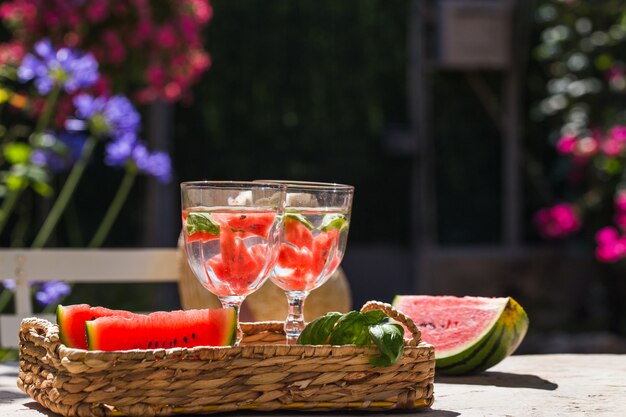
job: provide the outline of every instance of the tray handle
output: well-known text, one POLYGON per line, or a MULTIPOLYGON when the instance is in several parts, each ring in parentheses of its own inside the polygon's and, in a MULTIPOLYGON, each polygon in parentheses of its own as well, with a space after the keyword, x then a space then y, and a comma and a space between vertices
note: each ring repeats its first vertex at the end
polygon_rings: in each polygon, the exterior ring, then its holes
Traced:
POLYGON ((412 338, 404 343, 408 346, 416 346, 419 344, 421 337, 421 332, 410 317, 399 311, 389 304, 377 301, 367 301, 360 310, 362 312, 377 310, 382 311, 394 320, 404 325, 412 333, 412 338))

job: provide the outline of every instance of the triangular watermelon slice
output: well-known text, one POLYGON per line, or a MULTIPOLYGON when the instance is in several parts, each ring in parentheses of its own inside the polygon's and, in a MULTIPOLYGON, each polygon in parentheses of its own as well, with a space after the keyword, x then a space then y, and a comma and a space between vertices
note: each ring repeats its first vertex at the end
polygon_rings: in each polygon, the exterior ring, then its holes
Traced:
POLYGON ((403 295, 395 298, 393 304, 395 308, 409 316, 420 329, 422 340, 435 346, 436 371, 441 374, 456 375, 477 373, 486 370, 513 353, 522 341, 527 331, 529 323, 526 313, 516 301, 509 297, 501 298, 403 295))

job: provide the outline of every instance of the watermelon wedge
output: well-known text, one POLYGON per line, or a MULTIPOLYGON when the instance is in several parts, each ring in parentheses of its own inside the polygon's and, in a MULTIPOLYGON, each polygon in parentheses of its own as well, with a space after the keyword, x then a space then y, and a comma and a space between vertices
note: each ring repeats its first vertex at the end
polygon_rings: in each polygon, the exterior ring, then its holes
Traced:
POLYGON ((459 375, 479 373, 495 365, 514 352, 522 341, 527 331, 529 323, 527 315, 521 306, 513 299, 509 297, 500 298, 402 295, 396 296, 393 302, 394 307, 410 317, 421 331, 422 340, 435 346, 436 372, 445 375, 459 375))
POLYGON ((150 349, 205 346, 226 346, 232 344, 235 339, 237 321, 236 312, 232 307, 225 309, 212 309, 165 312, 157 312, 146 315, 136 315, 131 318, 116 316, 101 317, 85 323, 87 342, 89 350, 100 350, 109 351, 139 349, 150 349))
POLYGON ((62 343, 69 347, 87 349, 87 341, 85 331, 85 322, 89 320, 94 320, 101 317, 110 316, 132 317, 136 314, 122 310, 113 310, 102 307, 92 307, 86 304, 79 304, 67 306, 58 305, 56 315, 60 338, 62 343))

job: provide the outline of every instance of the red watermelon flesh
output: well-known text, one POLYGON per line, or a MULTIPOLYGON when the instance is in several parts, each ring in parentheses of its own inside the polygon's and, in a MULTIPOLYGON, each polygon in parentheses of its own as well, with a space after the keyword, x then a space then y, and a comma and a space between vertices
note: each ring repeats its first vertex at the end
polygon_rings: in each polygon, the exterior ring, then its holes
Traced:
POLYGON ((443 296, 439 297, 423 296, 415 296, 396 307, 409 315, 420 329, 423 339, 437 347, 437 352, 441 355, 456 350, 468 340, 479 338, 497 319, 503 308, 502 303, 490 298, 474 297, 467 297, 461 298, 443 296))
MULTIPOLYGON (((409 316, 420 329, 422 340, 435 346, 437 372, 444 374, 457 375, 481 372, 497 363, 514 352, 523 339, 528 328, 528 318, 522 307, 510 297, 494 298, 478 297, 430 296, 409 296, 396 296, 393 303, 394 307, 409 316)), ((411 334, 406 332, 407 337, 411 334)))
POLYGON ((312 239, 311 245, 311 249, 305 246, 300 247, 285 242, 281 246, 278 258, 278 263, 279 267, 289 271, 283 274, 279 273, 277 277, 277 283, 282 289, 293 291, 300 291, 311 290, 315 287, 315 283, 324 271, 324 276, 328 276, 338 267, 340 260, 337 250, 339 235, 338 230, 332 230, 321 233, 312 239))
POLYGON ((218 296, 239 295, 246 295, 256 289, 251 287, 258 279, 262 271, 266 264, 268 253, 267 245, 263 244, 257 244, 248 248, 243 239, 239 237, 237 233, 225 228, 220 232, 220 254, 215 256, 208 260, 207 265, 221 282, 216 282, 210 279, 207 285, 211 286, 209 290, 218 296))
POLYGON ((83 349, 87 349, 87 341, 85 331, 85 321, 92 320, 102 317, 113 316, 132 317, 136 314, 122 310, 113 310, 102 307, 92 307, 86 304, 80 304, 67 306, 58 305, 56 313, 60 339, 63 344, 69 347, 83 349))
POLYGON ((313 237, 312 233, 307 226, 297 219, 290 217, 286 217, 284 223, 284 240, 297 248, 307 248, 312 251, 313 241, 313 237))
POLYGON ((337 248, 339 237, 339 230, 331 230, 315 237, 313 244, 313 251, 312 270, 315 275, 321 274, 323 270, 329 263, 330 258, 333 257, 327 269, 327 274, 334 271, 334 270, 338 265, 337 248))
POLYGON ((271 212, 257 212, 235 213, 226 213, 214 212, 213 216, 221 225, 225 225, 236 231, 244 232, 247 235, 252 235, 259 236, 264 238, 268 238, 268 233, 276 218, 275 213, 271 212))
POLYGON ((102 317, 92 321, 87 321, 85 325, 89 349, 109 351, 137 349, 149 349, 206 346, 225 346, 233 343, 236 329, 236 311, 232 308, 225 309, 211 309, 165 312, 157 312, 146 315, 136 315, 132 318, 128 318, 116 316, 102 317))

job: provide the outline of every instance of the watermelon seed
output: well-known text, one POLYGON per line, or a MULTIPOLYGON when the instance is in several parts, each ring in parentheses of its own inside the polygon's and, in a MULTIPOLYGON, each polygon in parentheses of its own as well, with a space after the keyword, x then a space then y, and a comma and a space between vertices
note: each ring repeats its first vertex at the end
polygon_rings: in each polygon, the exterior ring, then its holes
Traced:
POLYGON ((187 337, 185 335, 183 338, 184 343, 187 343, 188 341, 187 337))
POLYGON ((173 342, 174 346, 178 345, 177 344, 177 339, 175 338, 173 342))
POLYGON ((423 322, 419 324, 419 327, 424 328, 435 329, 436 327, 434 323, 430 322, 426 323, 427 322, 423 322))
POLYGON ((192 339, 195 339, 196 336, 195 333, 192 333, 192 339))
POLYGON ((148 346, 148 348, 151 348, 152 344, 152 341, 149 341, 148 346))
POLYGON ((92 315, 91 320, 95 320, 96 318, 97 317, 93 316, 92 315))
POLYGON ((241 216, 240 214, 240 219, 243 220, 248 216, 242 214, 241 216))
POLYGON ((158 341, 155 341, 155 348, 159 347, 158 346, 158 341))

